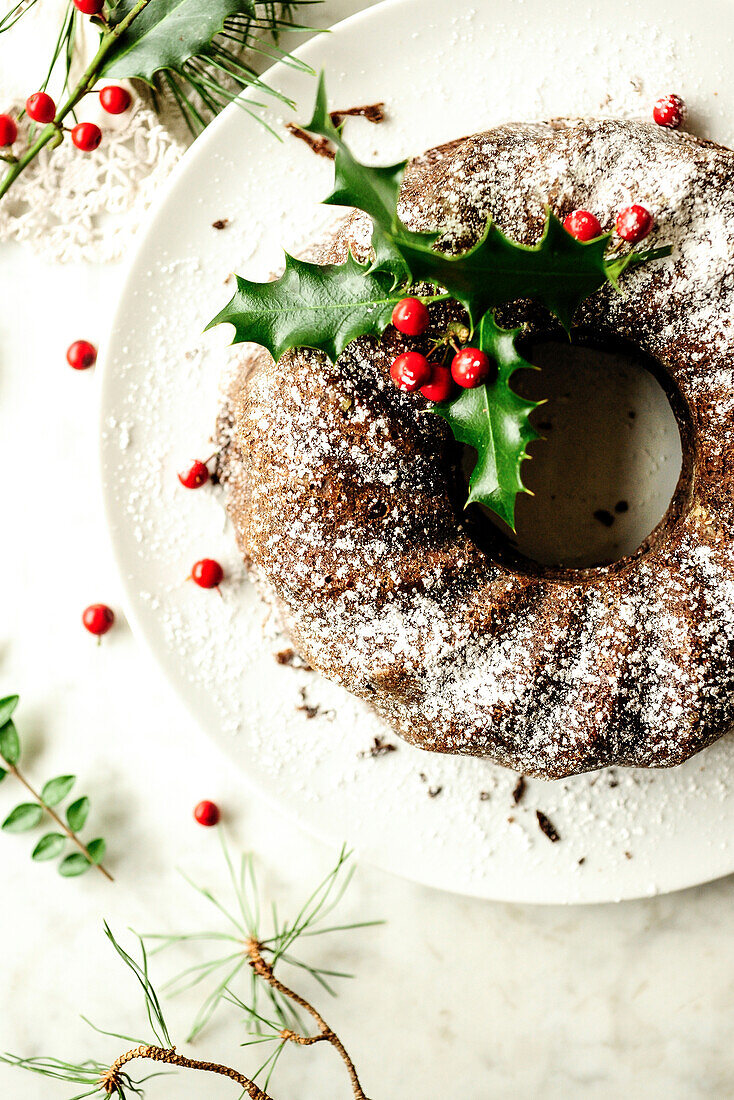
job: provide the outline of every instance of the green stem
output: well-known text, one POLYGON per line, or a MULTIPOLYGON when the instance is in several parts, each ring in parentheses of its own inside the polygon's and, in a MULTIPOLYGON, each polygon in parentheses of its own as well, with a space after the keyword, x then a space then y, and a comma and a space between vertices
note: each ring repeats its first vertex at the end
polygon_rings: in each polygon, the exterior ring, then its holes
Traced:
POLYGON ((45 146, 50 145, 52 149, 63 141, 63 130, 61 124, 65 118, 91 89, 97 79, 104 62, 119 38, 150 2, 150 0, 139 0, 126 17, 103 34, 100 43, 99 49, 67 100, 58 111, 53 121, 46 126, 36 140, 7 172, 0 185, 0 199, 5 195, 15 180, 36 157, 45 146))

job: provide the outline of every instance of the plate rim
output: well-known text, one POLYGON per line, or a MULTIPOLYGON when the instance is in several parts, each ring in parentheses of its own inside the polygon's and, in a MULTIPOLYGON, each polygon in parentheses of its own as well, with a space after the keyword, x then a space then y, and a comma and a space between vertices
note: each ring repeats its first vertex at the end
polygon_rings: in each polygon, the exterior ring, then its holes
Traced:
MULTIPOLYGON (((308 817, 300 816, 297 808, 260 783, 238 754, 227 749, 227 734, 215 732, 200 711, 181 691, 181 684, 169 662, 163 660, 153 637, 139 614, 139 593, 127 570, 120 541, 117 534, 121 519, 106 474, 106 419, 110 412, 107 402, 114 338, 120 329, 133 272, 153 233, 159 216, 194 159, 204 155, 210 144, 215 142, 219 131, 240 108, 237 103, 230 103, 189 146, 171 172, 147 212, 131 253, 121 271, 117 305, 108 324, 97 367, 100 377, 97 390, 98 437, 97 450, 97 469, 104 516, 109 535, 114 563, 121 583, 123 611, 136 639, 141 641, 173 694, 192 717, 206 738, 213 741, 226 757, 234 761, 248 788, 308 834, 329 847, 334 847, 335 838, 308 817)), ((574 906, 616 904, 702 887, 734 873, 734 858, 722 856, 718 868, 692 880, 689 872, 667 870, 661 886, 657 881, 645 888, 640 885, 614 893, 604 886, 608 881, 602 874, 586 883, 580 896, 552 897, 503 889, 496 893, 436 882, 411 872, 411 864, 397 869, 373 853, 363 853, 357 843, 355 847, 359 857, 384 872, 428 888, 491 901, 548 906, 574 906)), ((378 20, 389 10, 421 6, 421 0, 383 0, 376 4, 352 14, 329 27, 328 34, 318 31, 290 53, 302 60, 304 54, 318 53, 322 42, 334 42, 340 31, 360 23, 378 20)), ((264 78, 288 64, 278 60, 260 74, 264 78)), ((719 8, 721 0, 707 0, 719 8)), ((514 0, 503 0, 511 6, 514 0)))

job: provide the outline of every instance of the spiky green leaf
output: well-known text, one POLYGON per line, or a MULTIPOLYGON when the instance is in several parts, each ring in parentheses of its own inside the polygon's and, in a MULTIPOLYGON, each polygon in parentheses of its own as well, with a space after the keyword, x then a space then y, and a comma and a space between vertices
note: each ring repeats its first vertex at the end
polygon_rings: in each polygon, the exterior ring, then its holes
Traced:
POLYGON ((322 350, 334 361, 349 342, 361 335, 380 335, 389 322, 393 308, 402 295, 391 290, 391 278, 384 274, 371 274, 350 255, 344 264, 319 266, 287 255, 285 273, 278 279, 264 284, 237 277, 237 289, 233 298, 208 327, 227 321, 235 326, 234 342, 253 341, 267 348, 276 360, 293 347, 308 347, 322 350))
POLYGON ((67 823, 73 832, 78 832, 84 827, 89 813, 90 803, 88 796, 83 796, 71 804, 68 808, 66 812, 67 823))
POLYGON ((398 236, 400 249, 410 267, 414 279, 430 281, 442 285, 465 306, 475 322, 487 310, 521 298, 532 298, 542 303, 569 331, 574 314, 580 303, 612 279, 604 256, 609 240, 608 234, 584 244, 571 236, 552 212, 548 211, 543 233, 536 245, 526 246, 510 240, 490 221, 481 240, 467 252, 455 255, 442 255, 416 234, 398 236))
POLYGON ((75 877, 83 874, 91 868, 92 864, 80 851, 69 855, 62 860, 58 867, 58 873, 64 877, 75 877))
POLYGON ((63 834, 51 832, 45 835, 41 838, 32 853, 32 859, 39 861, 52 860, 61 854, 66 843, 66 838, 63 834))
POLYGON ((2 830, 9 832, 22 832, 33 828, 38 825, 43 816, 43 809, 35 802, 26 802, 15 807, 2 823, 2 830))
POLYGON ((356 160, 342 137, 342 127, 335 127, 328 111, 324 72, 320 74, 312 118, 301 128, 326 138, 336 145, 334 188, 324 202, 329 205, 359 208, 370 216, 373 223, 372 245, 375 251, 375 260, 372 271, 387 271, 393 276, 393 286, 408 278, 410 272, 394 238, 398 225, 397 204, 406 162, 402 161, 386 167, 365 165, 356 160))
POLYGON ((521 463, 527 454, 527 445, 539 436, 529 421, 530 414, 538 403, 525 400, 516 394, 510 386, 510 378, 517 369, 534 369, 517 351, 516 340, 521 330, 506 330, 497 325, 491 314, 486 313, 480 324, 478 346, 489 355, 497 366, 497 377, 493 382, 471 389, 464 389, 455 400, 434 407, 432 411, 447 421, 455 439, 477 450, 477 460, 470 478, 468 503, 483 503, 514 529, 515 502, 518 493, 526 491, 520 476, 521 463))
POLYGON ((4 724, 0 730, 0 755, 8 765, 17 766, 20 756, 20 745, 18 733, 13 720, 11 719, 4 724))
POLYGON ((41 793, 42 800, 49 806, 54 806, 60 803, 70 792, 76 780, 75 775, 63 775, 50 780, 43 786, 41 793))
MULTIPOLYGON (((189 60, 206 52, 213 38, 223 30, 225 21, 232 16, 239 15, 252 17, 256 14, 254 0, 156 0, 146 7, 120 36, 110 53, 99 75, 106 77, 142 79, 152 84, 155 74, 165 69, 181 73, 189 60)), ((114 24, 120 24, 136 5, 139 0, 121 0, 113 9, 114 24)))

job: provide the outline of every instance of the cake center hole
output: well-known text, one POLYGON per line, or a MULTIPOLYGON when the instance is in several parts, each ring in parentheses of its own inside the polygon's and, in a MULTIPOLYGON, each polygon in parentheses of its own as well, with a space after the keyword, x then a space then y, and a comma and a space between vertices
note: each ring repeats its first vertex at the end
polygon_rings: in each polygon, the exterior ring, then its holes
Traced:
POLYGON ((641 356, 629 349, 603 349, 548 340, 534 343, 525 350, 527 359, 542 370, 515 374, 512 387, 526 397, 547 402, 531 416, 536 428, 544 438, 530 445, 531 460, 522 463, 522 479, 535 496, 522 494, 517 498, 515 535, 497 521, 512 544, 523 556, 545 566, 581 568, 610 564, 635 553, 666 514, 681 474, 682 450, 678 424, 666 392, 641 356))

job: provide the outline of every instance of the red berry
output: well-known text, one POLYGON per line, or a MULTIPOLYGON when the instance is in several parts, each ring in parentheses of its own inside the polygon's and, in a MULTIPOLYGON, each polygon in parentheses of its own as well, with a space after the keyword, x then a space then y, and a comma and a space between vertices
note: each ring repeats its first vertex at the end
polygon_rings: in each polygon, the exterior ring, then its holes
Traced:
POLYGON ((418 336, 424 333, 430 324, 430 317, 428 309, 419 299, 412 297, 406 297, 396 304, 392 313, 392 323, 398 331, 405 335, 418 336))
POLYGON ((71 367, 77 370, 84 370, 90 368, 96 362, 97 354, 96 348, 89 342, 85 340, 77 340, 72 343, 67 350, 66 355, 67 361, 71 367))
POLYGON ((577 209, 570 213, 563 222, 564 227, 569 234, 578 240, 585 242, 594 239, 602 234, 602 229, 599 221, 594 214, 582 209, 577 209))
POLYGON ((492 362, 487 354, 476 348, 464 347, 454 358, 451 365, 451 374, 455 382, 464 388, 475 388, 487 380, 492 367, 492 362))
POLYGON ((218 806, 214 803, 208 800, 203 800, 194 808, 194 819, 201 825, 207 827, 215 826, 220 821, 220 811, 218 806))
POLYGON ((413 392, 429 382, 431 375, 431 367, 426 357, 419 352, 409 351, 398 356, 393 362, 390 369, 390 375, 396 387, 404 392, 413 392))
POLYGON ((92 634, 96 636, 100 636, 106 634, 110 629, 114 623, 115 619, 114 613, 107 605, 101 604, 93 604, 85 609, 82 616, 82 621, 85 628, 92 634))
POLYGON ((31 95, 26 102, 26 111, 29 117, 34 121, 45 124, 52 122, 55 117, 56 111, 56 106, 53 99, 46 92, 40 91, 31 95))
POLYGON ((218 562, 212 559, 203 559, 196 562, 192 568, 191 577, 198 586, 207 589, 215 588, 220 584, 223 578, 224 574, 222 567, 218 562))
POLYGON ((73 0, 74 6, 83 14, 90 16, 98 15, 102 12, 104 5, 104 0, 73 0))
POLYGON ((17 126, 13 118, 7 114, 0 114, 0 146, 9 146, 13 144, 17 137, 17 126))
POLYGON ((638 242, 649 234, 653 225, 653 217, 646 208, 638 204, 634 204, 620 211, 616 219, 616 231, 619 236, 626 241, 633 244, 638 242))
POLYGON ((189 489, 195 489, 204 485, 209 479, 209 471, 206 464, 196 459, 188 469, 178 473, 178 479, 183 486, 189 489))
POLYGON ((72 141, 77 148, 84 152, 90 152, 96 149, 100 144, 102 137, 102 133, 99 127, 95 124, 87 122, 82 122, 73 127, 71 133, 72 141))
POLYGON ((423 396, 434 403, 444 402, 450 398, 454 390, 454 384, 450 368, 438 364, 433 367, 430 380, 427 385, 423 386, 420 391, 423 396))
POLYGON ((132 100, 129 92, 125 88, 113 85, 109 85, 101 89, 100 94, 100 104, 105 111, 113 115, 117 115, 125 112, 130 107, 132 100))
POLYGON ((685 120, 687 112, 686 104, 678 95, 668 94, 657 101, 653 108, 653 119, 658 125, 672 129, 679 129, 685 120))

